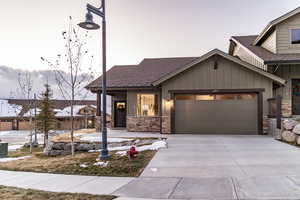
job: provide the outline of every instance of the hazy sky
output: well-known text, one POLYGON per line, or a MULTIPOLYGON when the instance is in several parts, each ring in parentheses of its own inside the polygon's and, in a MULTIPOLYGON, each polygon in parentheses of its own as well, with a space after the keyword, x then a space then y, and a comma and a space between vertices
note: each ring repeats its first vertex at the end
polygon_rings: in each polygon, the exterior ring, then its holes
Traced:
MULTIPOLYGON (((108 66, 120 64, 136 64, 146 57, 198 56, 214 48, 219 48, 227 52, 228 46, 228 40, 231 35, 246 35, 259 33, 269 21, 295 8, 300 5, 300 0, 107 0, 108 52, 108 66)), ((47 68, 40 60, 41 56, 52 58, 63 49, 61 34, 68 22, 68 16, 72 16, 76 23, 84 20, 85 10, 85 4, 88 2, 98 6, 101 0, 0 0, 0 65, 29 70, 43 70, 47 68)), ((90 42, 90 48, 94 55, 100 55, 100 31, 95 31, 90 42)), ((100 56, 95 56, 95 67, 100 65, 100 56)), ((95 17, 99 23, 100 18, 95 17)))

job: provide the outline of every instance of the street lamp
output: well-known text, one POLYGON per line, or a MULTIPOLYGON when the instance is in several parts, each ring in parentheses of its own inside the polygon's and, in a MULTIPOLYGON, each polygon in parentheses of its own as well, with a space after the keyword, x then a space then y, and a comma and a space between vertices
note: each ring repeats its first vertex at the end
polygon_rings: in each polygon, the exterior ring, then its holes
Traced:
MULTIPOLYGON (((103 101, 102 108, 102 149, 100 157, 103 160, 108 158, 109 157, 108 153, 107 144, 107 136, 106 115, 106 98, 107 94, 106 79, 106 27, 105 6, 105 0, 101 0, 101 7, 97 8, 89 4, 87 4, 87 8, 86 21, 78 24, 81 28, 88 30, 96 30, 100 28, 100 26, 93 21, 93 14, 100 16, 102 19, 102 64, 103 62, 102 71, 103 72, 102 79, 102 97, 103 101)), ((98 106, 98 110, 101 114, 101 110, 98 106)))

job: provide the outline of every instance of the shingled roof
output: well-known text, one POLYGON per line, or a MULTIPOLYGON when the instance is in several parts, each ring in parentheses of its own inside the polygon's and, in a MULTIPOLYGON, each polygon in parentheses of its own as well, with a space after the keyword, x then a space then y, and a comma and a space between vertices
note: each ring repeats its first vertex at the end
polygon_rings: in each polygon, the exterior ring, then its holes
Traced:
POLYGON ((295 63, 300 62, 300 55, 299 53, 291 54, 275 54, 267 50, 260 46, 254 46, 253 44, 258 35, 251 35, 249 36, 234 36, 233 35, 232 40, 239 43, 264 61, 264 64, 286 63, 295 63))
MULTIPOLYGON (((157 58, 145 59, 138 65, 127 65, 115 66, 110 69, 107 73, 107 88, 115 88, 148 87, 152 87, 152 83, 173 72, 183 67, 187 64, 198 58, 199 57, 180 57, 178 58, 157 58)), ((90 83, 86 88, 89 89, 101 88, 102 84, 102 76, 90 83)))

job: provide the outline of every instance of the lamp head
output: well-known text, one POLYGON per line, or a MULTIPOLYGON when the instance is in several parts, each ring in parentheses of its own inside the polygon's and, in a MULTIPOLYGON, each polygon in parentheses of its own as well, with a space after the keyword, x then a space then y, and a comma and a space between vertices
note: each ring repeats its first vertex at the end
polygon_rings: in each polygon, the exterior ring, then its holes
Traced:
POLYGON ((100 28, 100 26, 93 21, 93 15, 89 12, 87 12, 86 17, 85 15, 86 19, 85 22, 82 22, 78 24, 78 26, 84 29, 89 30, 96 30, 100 28))

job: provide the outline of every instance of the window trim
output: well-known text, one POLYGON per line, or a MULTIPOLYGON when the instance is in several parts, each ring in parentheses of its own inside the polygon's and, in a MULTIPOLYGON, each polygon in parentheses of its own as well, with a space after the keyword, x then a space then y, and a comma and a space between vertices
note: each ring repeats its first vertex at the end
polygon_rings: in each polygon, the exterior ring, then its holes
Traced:
POLYGON ((300 48, 300 42, 298 43, 293 43, 293 37, 292 39, 293 36, 292 31, 294 30, 298 30, 296 29, 300 30, 300 27, 296 26, 298 27, 290 27, 289 29, 289 33, 290 39, 289 44, 293 47, 298 47, 299 46, 300 48))

